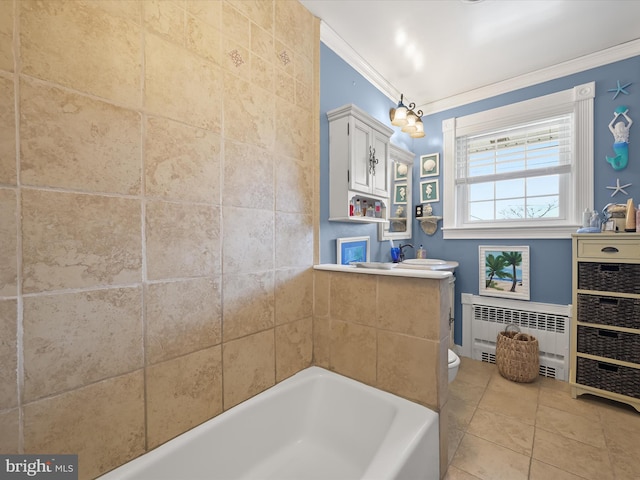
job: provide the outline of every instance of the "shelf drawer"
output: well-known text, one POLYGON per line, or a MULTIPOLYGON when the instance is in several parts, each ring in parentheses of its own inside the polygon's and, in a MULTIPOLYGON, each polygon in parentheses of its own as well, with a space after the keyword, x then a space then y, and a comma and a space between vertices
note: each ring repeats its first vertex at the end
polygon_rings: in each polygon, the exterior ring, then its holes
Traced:
POLYGON ((640 334, 636 334, 602 329, 579 325, 577 336, 577 348, 578 352, 634 363, 640 363, 640 334))
POLYGON ((589 240, 577 240, 578 247, 577 254, 579 258, 596 258, 600 259, 609 258, 616 260, 620 259, 631 260, 640 260, 640 242, 632 240, 616 239, 612 241, 587 239, 589 240))
POLYGON ((632 294, 640 294, 640 264, 609 263, 591 262, 578 262, 578 269, 577 288, 584 290, 593 290, 632 294))
POLYGON ((576 382, 579 384, 596 388, 636 398, 640 398, 640 369, 621 366, 581 357, 577 357, 576 382))
POLYGON ((613 297, 582 294, 577 294, 577 321, 622 327, 640 329, 640 299, 613 297))

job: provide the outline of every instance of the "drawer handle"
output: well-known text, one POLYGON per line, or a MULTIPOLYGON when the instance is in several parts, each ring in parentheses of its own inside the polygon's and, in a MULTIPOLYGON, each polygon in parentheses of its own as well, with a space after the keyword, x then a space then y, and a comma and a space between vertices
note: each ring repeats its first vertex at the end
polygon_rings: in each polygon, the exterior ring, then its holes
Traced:
POLYGON ((616 372, 618 371, 618 367, 614 365, 598 362, 598 368, 602 370, 608 370, 606 371, 616 372))
POLYGON ((605 330, 598 330, 598 335, 601 336, 613 338, 618 339, 619 336, 617 332, 605 330))
POLYGON ((620 265, 616 264, 601 264, 600 267, 600 271, 609 272, 618 272, 620 269, 620 265))
POLYGON ((607 298, 599 298, 598 300, 600 304, 618 305, 619 303, 619 299, 615 298, 611 298, 605 297, 607 298))
POLYGON ((603 247, 601 250, 601 252, 606 253, 617 253, 620 251, 615 247, 607 246, 609 247, 603 247))

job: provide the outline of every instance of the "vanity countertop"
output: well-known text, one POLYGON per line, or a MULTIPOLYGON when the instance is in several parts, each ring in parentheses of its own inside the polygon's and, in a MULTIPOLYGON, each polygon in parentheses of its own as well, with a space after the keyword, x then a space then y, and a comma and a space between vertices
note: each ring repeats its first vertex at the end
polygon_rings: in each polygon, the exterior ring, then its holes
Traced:
POLYGON ((325 264, 314 265, 314 269, 319 270, 340 272, 364 274, 390 276, 436 279, 447 279, 453 275, 450 271, 435 270, 422 270, 396 267, 392 268, 364 268, 353 265, 325 264))

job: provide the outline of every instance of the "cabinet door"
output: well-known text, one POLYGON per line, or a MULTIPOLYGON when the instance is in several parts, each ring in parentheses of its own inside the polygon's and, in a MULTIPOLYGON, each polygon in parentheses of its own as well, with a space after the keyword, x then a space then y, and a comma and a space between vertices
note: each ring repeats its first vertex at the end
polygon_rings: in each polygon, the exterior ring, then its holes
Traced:
POLYGON ((371 193, 372 187, 371 183, 372 179, 369 168, 369 148, 371 144, 371 128, 364 123, 354 118, 352 123, 353 127, 350 136, 350 144, 351 150, 349 170, 350 170, 349 185, 350 190, 366 193, 371 193))
POLYGON ((372 183, 372 194, 384 197, 388 197, 389 175, 388 161, 389 153, 389 142, 388 138, 379 132, 373 131, 373 143, 372 148, 377 162, 374 167, 375 168, 372 183))

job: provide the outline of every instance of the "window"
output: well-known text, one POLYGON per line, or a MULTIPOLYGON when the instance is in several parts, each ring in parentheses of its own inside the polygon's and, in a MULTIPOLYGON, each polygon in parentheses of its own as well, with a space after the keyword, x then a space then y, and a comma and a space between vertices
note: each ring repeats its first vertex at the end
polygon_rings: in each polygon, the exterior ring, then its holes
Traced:
POLYGON ((443 122, 444 144, 444 238, 566 238, 581 225, 581 211, 593 204, 593 99, 596 85, 590 83, 569 90, 443 122))

